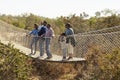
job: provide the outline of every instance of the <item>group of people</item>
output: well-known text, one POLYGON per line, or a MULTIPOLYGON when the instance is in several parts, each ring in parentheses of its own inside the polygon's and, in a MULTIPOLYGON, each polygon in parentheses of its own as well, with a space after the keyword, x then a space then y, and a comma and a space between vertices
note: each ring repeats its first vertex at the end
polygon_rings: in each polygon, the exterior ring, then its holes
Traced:
MULTIPOLYGON (((31 54, 35 55, 34 54, 36 53, 37 45, 38 40, 39 42, 40 54, 40 58, 43 58, 44 54, 44 49, 45 47, 47 58, 45 59, 51 59, 53 57, 51 52, 50 50, 50 46, 52 38, 54 38, 55 34, 54 35, 54 31, 50 24, 49 24, 45 21, 43 21, 39 27, 38 24, 34 24, 34 30, 33 30, 28 34, 26 35, 28 36, 32 36, 32 38, 30 46, 31 50, 31 54)), ((75 47, 76 43, 75 43, 76 41, 74 36, 74 32, 71 25, 69 24, 71 23, 66 23, 65 26, 66 29, 65 32, 61 33, 58 39, 58 43, 59 42, 61 46, 60 46, 62 50, 63 54, 63 59, 61 60, 69 60, 73 58, 73 47, 75 47), (68 59, 67 57, 67 53, 69 54, 68 59)))

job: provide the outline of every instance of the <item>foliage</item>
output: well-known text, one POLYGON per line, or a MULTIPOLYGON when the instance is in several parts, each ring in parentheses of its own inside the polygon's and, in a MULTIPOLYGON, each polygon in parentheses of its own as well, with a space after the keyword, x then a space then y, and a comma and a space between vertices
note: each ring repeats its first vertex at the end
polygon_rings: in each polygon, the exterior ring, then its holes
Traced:
POLYGON ((31 67, 32 67, 29 63, 29 61, 32 59, 22 54, 18 49, 14 49, 14 46, 10 45, 12 44, 4 45, 1 43, 0 44, 0 80, 27 80, 28 78, 29 75, 30 77, 31 67))
POLYGON ((89 47, 88 54, 87 52, 86 59, 88 61, 83 62, 69 63, 59 63, 53 62, 41 61, 38 59, 33 59, 27 56, 26 56, 17 49, 14 49, 14 46, 10 45, 12 44, 4 45, 1 42, 0 44, 0 80, 33 80, 37 78, 39 80, 120 80, 120 49, 114 49, 113 52, 109 53, 109 54, 104 52, 100 52, 99 49, 100 46, 93 45, 89 47))
POLYGON ((68 22, 72 24, 72 26, 75 31, 75 33, 80 33, 92 30, 96 30, 104 28, 116 26, 120 25, 120 17, 118 11, 110 10, 111 9, 106 9, 104 10, 95 12, 95 16, 93 16, 89 18, 87 17, 90 16, 86 13, 85 12, 81 13, 80 12, 80 16, 76 16, 76 14, 72 14, 68 16, 63 16, 55 18, 56 19, 47 18, 40 16, 35 15, 31 13, 29 14, 24 14, 16 16, 8 15, 2 14, 4 15, 0 15, 0 20, 2 20, 10 24, 12 24, 17 27, 23 28, 29 30, 33 29, 34 22, 35 23, 36 23, 40 25, 40 23, 44 20, 45 20, 52 25, 53 28, 55 32, 55 34, 59 34, 64 31, 65 27, 64 24, 68 22))
POLYGON ((100 52, 99 50, 99 46, 95 46, 95 45, 93 46, 89 49, 88 54, 86 57, 87 61, 85 66, 84 64, 82 68, 80 66, 78 67, 79 71, 78 75, 76 77, 77 80, 81 79, 84 80, 120 80, 120 49, 116 49, 112 51, 114 52, 109 53, 109 54, 104 52, 100 52))
MULTIPOLYGON (((100 52, 99 49, 100 46, 92 45, 88 51, 87 54, 86 59, 87 61, 86 62, 76 63, 53 63, 49 62, 41 61, 38 59, 33 59, 27 56, 26 56, 17 49, 14 49, 14 46, 10 44, 6 45, 3 45, 1 42, 0 44, 0 80, 25 80, 29 79, 33 80, 34 79, 30 77, 35 77, 37 76, 39 80, 120 80, 120 49, 116 49, 112 51, 114 52, 109 53, 109 54, 105 52, 100 52)), ((55 19, 51 19, 39 16, 37 16, 33 14, 25 14, 20 16, 2 15, 1 14, 0 19, 10 24, 12 24, 18 27, 30 30, 33 28, 33 24, 36 23, 40 24, 41 21, 45 20, 52 25, 53 29, 54 29, 56 34, 59 34, 65 30, 64 24, 67 22, 71 23, 73 28, 75 31, 75 33, 86 32, 86 31, 102 29, 102 28, 106 28, 120 25, 120 16, 110 10, 106 10, 101 12, 95 12, 96 16, 91 17, 88 19, 85 18, 88 16, 85 12, 79 16, 76 16, 75 14, 65 17, 61 16, 61 17, 55 19), (101 14, 108 15, 106 14, 110 14, 112 15, 106 16, 101 16, 101 14)))

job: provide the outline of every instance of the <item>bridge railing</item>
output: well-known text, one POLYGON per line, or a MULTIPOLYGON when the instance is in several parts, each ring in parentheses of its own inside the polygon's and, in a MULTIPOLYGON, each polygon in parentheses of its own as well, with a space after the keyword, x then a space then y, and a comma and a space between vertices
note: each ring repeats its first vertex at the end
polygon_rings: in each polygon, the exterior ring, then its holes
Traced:
MULTIPOLYGON (((112 49, 119 48, 120 48, 120 26, 118 26, 110 28, 94 31, 84 33, 76 34, 74 35, 76 39, 76 46, 74 48, 74 56, 79 57, 85 57, 83 56, 87 53, 89 53, 89 49, 93 46, 99 46, 99 50, 105 52, 110 53, 112 49)), ((22 46, 24 46, 30 48, 30 44, 31 40, 32 37, 26 37, 26 34, 30 31, 28 31, 21 29, 18 28, 8 24, 1 21, 0 22, 0 35, 3 39, 8 41, 17 43, 21 45, 22 46)), ((56 36, 52 39, 51 46, 51 51, 53 54, 62 55, 62 51, 60 47, 60 45, 58 41, 58 37, 60 36, 56 36)), ((38 40, 38 45, 37 49, 39 52, 39 42, 38 40)))

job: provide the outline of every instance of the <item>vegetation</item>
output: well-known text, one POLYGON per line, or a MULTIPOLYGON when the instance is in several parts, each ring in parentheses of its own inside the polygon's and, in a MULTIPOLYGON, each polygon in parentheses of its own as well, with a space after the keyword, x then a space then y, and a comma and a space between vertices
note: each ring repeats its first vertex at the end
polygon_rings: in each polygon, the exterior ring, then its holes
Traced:
MULTIPOLYGON (((38 59, 34 59, 30 57, 25 55, 17 49, 16 50, 12 44, 5 45, 1 43, 0 44, 0 80, 120 80, 120 49, 114 49, 109 54, 105 52, 100 51, 99 48, 101 46, 95 45, 93 45, 89 47, 89 49, 86 54, 87 54, 85 57, 87 61, 83 62, 69 63, 57 63, 53 62, 41 61, 38 59)), ((19 16, 4 15, 0 15, 0 19, 6 22, 14 25, 17 27, 23 28, 29 30, 31 30, 34 23, 36 23, 40 24, 41 21, 45 20, 49 23, 52 24, 53 28, 54 29, 56 34, 58 34, 64 31, 64 23, 69 22, 73 25, 73 29, 74 28, 76 33, 83 32, 87 31, 100 29, 109 27, 116 26, 120 25, 120 14, 117 13, 108 9, 100 12, 96 12, 94 17, 87 18, 89 15, 84 12, 78 16, 77 16, 74 14, 67 17, 63 17, 63 16, 60 17, 55 19, 51 19, 38 16, 37 16, 33 14, 26 14, 19 16), (106 16, 101 16, 101 15, 105 15, 106 16)))
POLYGON ((88 52, 89 53, 86 57, 87 61, 85 65, 83 65, 82 69, 79 65, 78 68, 79 72, 77 78, 77 80, 82 80, 80 79, 85 80, 120 80, 120 49, 115 49, 109 54, 104 52, 100 52, 99 50, 99 46, 94 46, 96 45, 92 46, 88 52))
POLYGON ((14 46, 10 45, 12 44, 4 45, 1 43, 0 44, 0 80, 24 80, 28 79, 28 76, 30 76, 30 73, 32 69, 32 67, 29 62, 30 62, 31 58, 28 57, 24 55, 20 52, 19 51, 18 49, 14 49, 14 46))
POLYGON ((99 51, 99 46, 91 46, 88 52, 89 53, 86 57, 87 61, 83 62, 71 63, 60 63, 40 61, 39 59, 34 59, 27 56, 20 52, 19 51, 18 49, 14 49, 14 48, 11 44, 5 45, 4 46, 1 42, 0 45, 0 80, 120 80, 120 49, 116 49, 112 52, 109 54, 102 52, 99 51))
POLYGON ((89 16, 88 14, 84 12, 79 14, 81 15, 79 16, 77 16, 74 14, 64 17, 65 16, 58 17, 54 19, 47 18, 35 15, 31 13, 29 14, 23 14, 18 16, 6 15, 4 14, 0 15, 0 20, 2 20, 10 24, 12 24, 16 26, 17 27, 23 28, 29 30, 30 30, 34 27, 32 27, 34 23, 38 23, 40 26, 40 23, 44 20, 45 20, 52 25, 53 29, 54 29, 56 34, 60 34, 63 30, 64 32, 65 27, 64 29, 64 25, 66 22, 70 22, 72 25, 75 31, 75 33, 79 33, 87 31, 100 29, 110 27, 116 26, 120 25, 120 13, 116 11, 107 9, 104 10, 99 12, 100 11, 95 12, 95 16, 88 18, 89 16))

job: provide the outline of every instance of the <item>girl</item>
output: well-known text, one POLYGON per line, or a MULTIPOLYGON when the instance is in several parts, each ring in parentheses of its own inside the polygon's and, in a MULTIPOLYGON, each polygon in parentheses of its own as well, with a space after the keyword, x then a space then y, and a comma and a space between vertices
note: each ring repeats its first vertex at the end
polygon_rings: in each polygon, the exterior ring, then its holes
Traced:
POLYGON ((67 51, 66 42, 66 38, 65 33, 61 33, 58 39, 58 40, 60 44, 60 46, 62 50, 63 55, 63 59, 62 60, 64 61, 68 59, 66 59, 67 55, 67 51))

